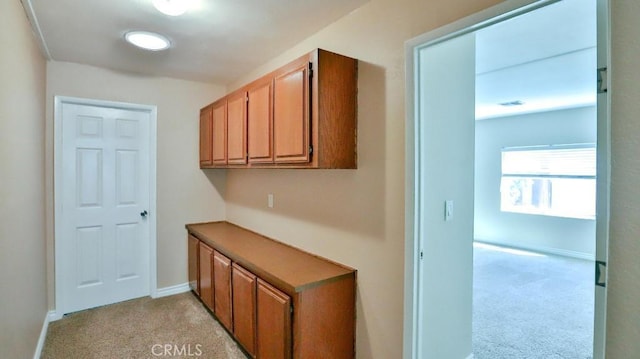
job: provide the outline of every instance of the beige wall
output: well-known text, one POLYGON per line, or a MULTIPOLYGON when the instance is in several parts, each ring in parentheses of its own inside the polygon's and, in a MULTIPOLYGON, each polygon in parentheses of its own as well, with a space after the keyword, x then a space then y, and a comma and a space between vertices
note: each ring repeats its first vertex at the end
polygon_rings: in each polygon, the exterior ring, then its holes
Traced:
POLYGON ((224 93, 224 88, 216 85, 165 78, 149 77, 126 74, 89 66, 62 62, 49 62, 47 66, 47 157, 46 161, 47 171, 48 220, 47 237, 49 265, 49 286, 50 306, 54 308, 53 233, 52 215, 53 177, 53 135, 52 131, 54 96, 68 96, 151 105, 157 105, 157 275, 159 288, 185 283, 187 279, 186 233, 184 227, 185 223, 225 219, 223 196, 225 189, 226 175, 224 171, 203 171, 198 168, 199 145, 198 128, 199 109, 224 93))
POLYGON ((45 93, 45 63, 19 0, 0 1, 0 23, 2 27, 0 34, 0 358, 26 358, 33 357, 41 330, 47 313, 46 292, 45 225, 44 199, 45 195, 44 175, 45 93))
MULTIPOLYGON (((318 46, 360 59, 359 104, 359 170, 296 171, 290 170, 227 171, 226 219, 350 265, 359 269, 357 358, 400 358, 402 345, 404 216, 404 40, 500 2, 496 0, 401 0, 374 0, 333 24, 228 87, 232 89, 318 46), (275 209, 266 209, 266 193, 275 193, 275 209)), ((46 167, 48 274, 52 285, 52 111, 53 95, 77 96, 158 105, 158 241, 159 287, 185 282, 184 222, 224 218, 225 172, 219 171, 204 172, 197 169, 197 109, 222 93, 216 86, 167 79, 143 78, 74 64, 52 63, 48 65, 47 132, 43 129, 44 67, 18 0, 0 2, 2 24, 0 62, 0 252, 0 345, 2 356, 29 357, 33 351, 46 309, 44 287, 43 195, 43 171, 46 167)), ((634 0, 612 1, 612 195, 609 276, 607 358, 633 358, 640 352, 640 280, 640 240, 640 190, 637 183, 640 172, 640 119, 640 90, 636 59, 640 58, 640 3, 634 0)))
MULTIPOLYGON (((373 0, 367 4, 309 38, 228 87, 231 90, 317 47, 323 48, 359 59, 358 170, 330 170, 308 171, 282 170, 229 170, 227 185, 227 220, 351 266, 358 269, 357 328, 357 358, 402 358, 404 271, 404 124, 405 120, 404 103, 404 42, 413 37, 495 4, 497 0, 470 1, 466 0, 373 0), (267 209, 267 193, 275 194, 275 208, 267 209)), ((463 348, 471 343, 461 343, 463 348)))
MULTIPOLYGON (((229 86, 231 90, 313 48, 321 47, 360 59, 359 102, 359 169, 354 171, 247 171, 229 170, 226 201, 228 220, 352 266, 359 270, 357 358, 397 358, 401 357, 402 331, 404 184, 404 60, 403 45, 406 40, 499 2, 495 0, 472 1, 462 0, 401 1, 373 0, 366 5, 326 28, 229 86), (275 193, 275 208, 270 210, 266 206, 266 193, 275 193)), ((640 3, 634 0, 612 1, 612 186, 610 255, 609 262, 607 358, 632 358, 640 352, 640 266, 640 187, 637 182, 640 175, 640 100, 640 76, 636 66, 640 53, 640 21, 640 3)))
POLYGON ((611 210, 609 259, 608 264, 609 272, 607 318, 607 337, 606 350, 607 358, 637 358, 640 354, 640 184, 640 73, 637 68, 640 57, 640 21, 640 2, 633 0, 610 0, 612 9, 611 102, 612 171, 611 178, 611 210))

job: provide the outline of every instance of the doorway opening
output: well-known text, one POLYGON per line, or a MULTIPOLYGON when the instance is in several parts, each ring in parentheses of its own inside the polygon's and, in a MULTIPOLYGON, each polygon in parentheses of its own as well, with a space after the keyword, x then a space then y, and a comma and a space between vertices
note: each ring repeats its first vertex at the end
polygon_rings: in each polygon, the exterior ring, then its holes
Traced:
POLYGON ((596 94, 596 69, 607 66, 606 0, 566 1, 510 1, 410 41, 407 46, 408 77, 408 96, 407 151, 407 189, 407 217, 405 343, 404 358, 448 357, 457 358, 545 357, 545 350, 558 354, 557 347, 568 349, 559 355, 569 358, 604 358, 606 290, 594 284, 595 260, 606 262, 608 211, 608 106, 606 94, 596 94), (526 320, 535 326, 517 326, 526 320), (528 300, 538 306, 522 307, 528 300))

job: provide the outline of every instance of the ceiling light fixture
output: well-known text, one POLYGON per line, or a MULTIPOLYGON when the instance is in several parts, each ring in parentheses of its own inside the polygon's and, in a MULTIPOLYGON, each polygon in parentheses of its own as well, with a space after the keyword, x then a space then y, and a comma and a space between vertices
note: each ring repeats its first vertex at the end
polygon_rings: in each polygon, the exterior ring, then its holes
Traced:
POLYGON ((189 1, 185 0, 153 0, 153 4, 157 10, 167 15, 172 16, 179 16, 185 13, 188 9, 189 5, 189 1))
POLYGON ((125 34, 125 40, 130 43, 136 46, 146 50, 155 51, 159 51, 164 50, 170 47, 170 41, 165 37, 159 34, 150 32, 142 31, 130 31, 125 34))

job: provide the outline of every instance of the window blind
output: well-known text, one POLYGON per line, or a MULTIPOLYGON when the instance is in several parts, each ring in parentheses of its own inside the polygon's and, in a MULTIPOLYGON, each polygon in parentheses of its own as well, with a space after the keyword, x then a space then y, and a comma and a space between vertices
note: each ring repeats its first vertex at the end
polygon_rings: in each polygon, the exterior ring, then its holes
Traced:
POLYGON ((595 178, 596 174, 596 148, 595 144, 574 144, 572 145, 538 146, 536 147, 508 147, 502 149, 502 176, 550 177, 583 178, 595 178))

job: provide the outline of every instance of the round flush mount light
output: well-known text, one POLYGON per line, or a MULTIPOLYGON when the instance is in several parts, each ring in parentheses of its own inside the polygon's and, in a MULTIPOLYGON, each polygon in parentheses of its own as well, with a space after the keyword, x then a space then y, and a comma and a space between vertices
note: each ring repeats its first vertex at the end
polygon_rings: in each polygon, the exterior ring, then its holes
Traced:
POLYGON ((170 41, 165 37, 159 34, 150 32, 142 31, 130 31, 125 34, 125 40, 130 43, 136 46, 146 50, 155 51, 159 51, 164 50, 170 47, 170 41))
POLYGON ((184 14, 188 10, 189 4, 189 0, 153 0, 153 4, 157 10, 167 15, 172 16, 178 16, 184 14))

